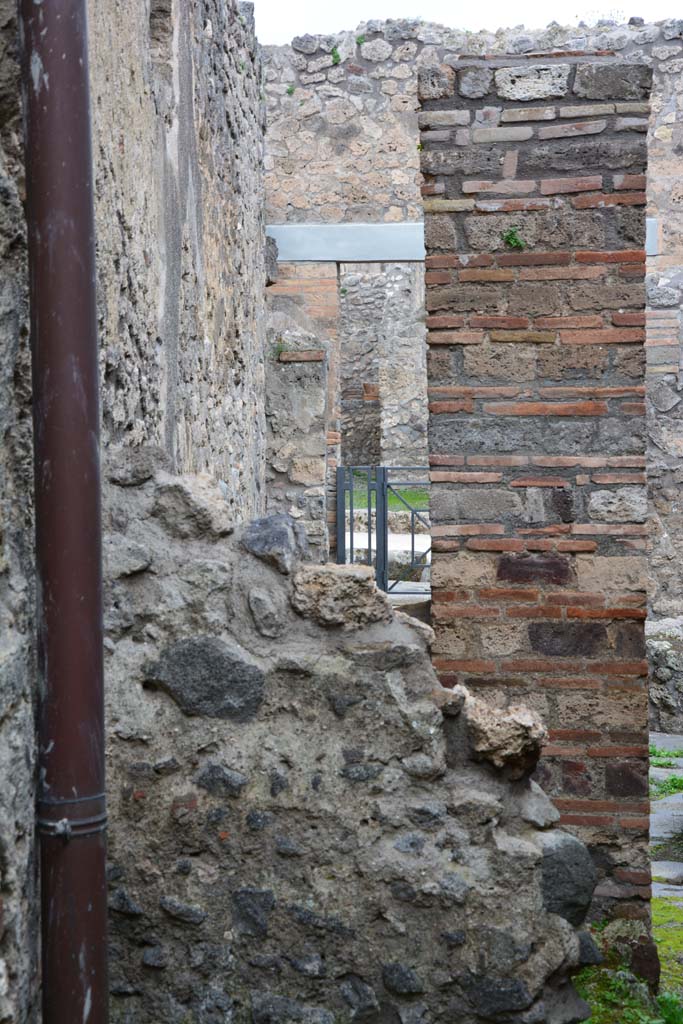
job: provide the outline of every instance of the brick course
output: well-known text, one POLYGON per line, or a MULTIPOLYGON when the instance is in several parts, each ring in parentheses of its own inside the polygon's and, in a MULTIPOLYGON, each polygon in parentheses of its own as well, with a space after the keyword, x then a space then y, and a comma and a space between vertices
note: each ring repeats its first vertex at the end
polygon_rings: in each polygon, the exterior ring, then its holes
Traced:
MULTIPOLYGON (((430 459, 432 470, 434 664, 445 686, 462 682, 497 704, 528 703, 544 716, 551 736, 538 778, 554 797, 565 825, 594 848, 601 877, 595 913, 647 918, 647 667, 643 629, 645 602, 643 562, 647 539, 644 461, 644 291, 636 279, 644 272, 644 150, 634 150, 619 101, 638 101, 638 113, 646 113, 649 71, 606 56, 589 64, 563 54, 561 62, 544 56, 542 82, 532 74, 526 95, 521 70, 506 74, 520 60, 495 59, 498 118, 512 127, 490 124, 491 94, 483 101, 455 96, 423 99, 421 121, 452 113, 458 126, 489 121, 487 127, 461 128, 438 139, 422 135, 426 187, 444 198, 426 203, 428 341, 441 355, 429 363, 430 459), (466 136, 487 176, 465 176, 462 149, 466 136), (569 139, 579 135, 583 162, 562 167, 569 139), (451 220, 451 231, 433 230, 430 221, 434 216, 451 220), (538 107, 539 89, 547 89, 548 106, 538 107), (454 640, 457 621, 467 623, 454 640)), ((458 78, 486 69, 487 61, 462 58, 458 78)))

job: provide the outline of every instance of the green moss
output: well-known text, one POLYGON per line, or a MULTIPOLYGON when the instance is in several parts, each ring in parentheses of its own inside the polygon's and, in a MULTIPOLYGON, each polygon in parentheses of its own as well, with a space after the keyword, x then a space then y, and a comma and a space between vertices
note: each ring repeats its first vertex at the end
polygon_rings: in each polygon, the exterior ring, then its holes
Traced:
POLYGON ((341 56, 336 46, 332 48, 331 53, 332 59, 335 66, 341 63, 341 56))
POLYGON ((683 776, 679 775, 672 775, 665 779, 659 779, 653 780, 650 787, 652 799, 660 799, 664 797, 683 792, 683 776))
MULTIPOLYGON (((575 977, 576 989, 590 1006, 592 1012, 589 1024, 683 1024, 683 1002, 681 996, 683 992, 683 901, 670 898, 656 898, 652 900, 653 930, 662 965, 661 994, 655 998, 651 996, 645 983, 638 980, 620 962, 620 957, 613 947, 605 952, 605 962, 600 966, 586 968, 575 977)), ((600 944, 602 931, 594 927, 592 933, 600 944)))
POLYGON ((683 901, 670 897, 656 897, 652 901, 653 930, 662 968, 661 984, 662 990, 673 989, 680 991, 683 987, 683 901))
POLYGON ((664 1024, 656 1015, 655 1006, 647 994, 647 987, 638 983, 628 972, 622 969, 612 969, 602 966, 585 968, 575 979, 576 989, 591 1007, 590 1024, 664 1024))
POLYGON ((660 748, 653 744, 649 745, 649 753, 651 758, 664 758, 668 759, 680 757, 683 757, 683 749, 669 750, 662 748, 660 748))

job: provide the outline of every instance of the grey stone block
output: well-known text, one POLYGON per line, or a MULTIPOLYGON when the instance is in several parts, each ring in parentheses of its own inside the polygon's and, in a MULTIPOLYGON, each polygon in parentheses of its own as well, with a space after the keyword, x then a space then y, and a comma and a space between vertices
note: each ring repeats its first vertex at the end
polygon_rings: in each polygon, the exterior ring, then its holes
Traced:
POLYGON ((424 985, 415 971, 406 965, 398 962, 383 965, 382 976, 384 985, 387 990, 398 995, 410 995, 422 993, 424 989, 424 985))
POLYGON ((240 722, 248 721, 256 715, 263 701, 265 681, 263 672, 235 642, 228 643, 212 636, 199 636, 180 641, 165 648, 156 663, 146 669, 146 684, 151 688, 157 687, 168 693, 187 716, 202 715, 212 718, 230 719, 240 722))
POLYGON ((275 897, 273 892, 267 889, 243 888, 234 892, 232 896, 232 925, 239 933, 260 937, 267 936, 269 919, 275 907, 275 897))
POLYGON ((238 797, 248 782, 247 777, 240 772, 227 768, 219 763, 208 763, 201 771, 196 778, 196 784, 214 796, 223 796, 238 797))
POLYGON ((475 99, 482 98, 490 92, 493 80, 493 73, 490 68, 467 68, 458 72, 458 91, 461 96, 471 99, 475 99))
POLYGON ((498 95, 505 99, 524 101, 562 97, 567 93, 569 74, 571 69, 569 64, 557 64, 553 65, 523 65, 516 67, 498 69, 495 73, 495 84, 498 95))
POLYGON ((170 917, 184 924, 195 926, 202 924, 207 917, 207 912, 202 908, 198 906, 185 903, 171 896, 162 896, 159 901, 160 908, 170 917))
POLYGON ((579 840, 567 833, 553 831, 539 836, 543 851, 542 872, 542 888, 545 908, 551 913, 555 913, 577 926, 581 924, 585 918, 597 880, 597 873, 589 852, 579 840))
POLYGON ((299 560, 304 559, 308 552, 308 544, 305 532, 301 526, 288 515, 280 514, 254 520, 245 528, 241 538, 242 546, 253 555, 272 565, 284 574, 289 574, 299 560))
POLYGON ((648 98, 652 77, 651 69, 642 65, 597 63, 580 65, 577 68, 573 90, 574 94, 590 100, 642 100, 648 98))

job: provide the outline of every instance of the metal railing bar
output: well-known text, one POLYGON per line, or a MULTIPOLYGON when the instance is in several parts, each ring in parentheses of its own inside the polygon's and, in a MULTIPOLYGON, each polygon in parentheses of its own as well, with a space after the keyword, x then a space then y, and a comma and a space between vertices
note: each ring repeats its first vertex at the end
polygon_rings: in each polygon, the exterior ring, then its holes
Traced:
POLYGON ((389 486, 392 487, 419 488, 426 488, 431 486, 431 481, 417 480, 415 481, 389 481, 389 486))
MULTIPOLYGON (((387 592, 389 592, 395 588, 399 583, 403 582, 407 574, 417 568, 428 568, 430 563, 426 561, 427 556, 431 553, 431 546, 424 554, 424 562, 420 558, 408 566, 401 570, 398 576, 387 588, 387 592)), ((422 591, 414 591, 418 593, 422 593, 422 591)), ((408 593, 408 591, 403 591, 403 593, 408 593)))
MULTIPOLYGON (((427 466, 401 466, 389 467, 365 465, 359 466, 337 467, 337 508, 336 521, 338 562, 353 564, 360 553, 356 543, 356 533, 367 533, 367 550, 359 560, 371 566, 375 562, 375 578, 378 586, 386 592, 396 591, 398 586, 408 583, 407 577, 415 570, 429 568, 432 547, 421 553, 417 546, 417 522, 430 531, 429 508, 420 503, 410 502, 401 491, 408 489, 428 489, 432 482, 423 478, 427 466), (398 510, 410 511, 410 531, 409 563, 402 569, 398 570, 396 579, 389 580, 389 499, 390 491, 396 497, 398 510), (368 518, 365 530, 355 531, 355 515, 364 505, 367 509, 368 518), (391 478, 400 473, 405 475, 411 473, 422 474, 414 480, 391 478), (360 506, 356 500, 357 492, 361 497, 360 506)), ((430 588, 401 589, 402 594, 426 594, 430 588)))
POLYGON ((370 472, 369 471, 366 478, 367 486, 368 516, 367 526, 368 546, 368 551, 367 562, 368 566, 372 566, 372 484, 370 472))
POLYGON ((428 529, 432 525, 426 520, 422 518, 419 514, 419 510, 415 509, 401 494, 395 491, 393 485, 388 485, 387 490, 393 492, 396 496, 405 506, 409 511, 414 512, 419 516, 420 520, 428 529))
POLYGON ((354 502, 353 471, 351 468, 351 475, 349 491, 350 519, 350 529, 349 533, 350 539, 350 561, 353 565, 355 560, 354 555, 354 502))

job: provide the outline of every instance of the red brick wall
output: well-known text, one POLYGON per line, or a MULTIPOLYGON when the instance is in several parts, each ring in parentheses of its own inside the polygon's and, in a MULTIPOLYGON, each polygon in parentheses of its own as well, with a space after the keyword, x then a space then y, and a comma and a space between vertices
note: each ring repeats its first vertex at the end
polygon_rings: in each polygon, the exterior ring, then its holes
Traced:
POLYGON ((445 686, 461 682, 498 705, 522 703, 537 709, 551 734, 538 779, 555 798, 564 823, 591 846, 600 874, 595 914, 648 915, 647 667, 644 650, 646 523, 644 436, 644 140, 629 130, 625 117, 645 110, 649 91, 648 70, 604 57, 567 57, 465 62, 423 72, 421 116, 426 224, 430 407, 430 458, 432 470, 434 660, 445 686))

